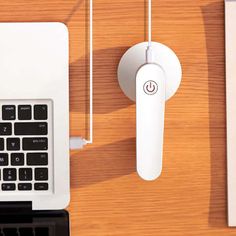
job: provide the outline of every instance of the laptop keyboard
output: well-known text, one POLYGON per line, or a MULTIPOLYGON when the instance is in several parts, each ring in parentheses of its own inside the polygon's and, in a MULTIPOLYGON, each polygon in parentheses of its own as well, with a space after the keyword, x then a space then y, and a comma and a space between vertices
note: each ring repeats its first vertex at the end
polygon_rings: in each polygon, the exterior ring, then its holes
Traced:
POLYGON ((27 212, 27 211, 22 214, 22 212, 18 211, 11 214, 5 213, 7 214, 2 214, 2 208, 0 214, 0 236, 70 236, 69 229, 69 214, 65 211, 37 211, 27 212))
POLYGON ((50 178, 52 175, 51 162, 52 164, 52 157, 49 146, 50 146, 51 123, 50 116, 51 105, 50 101, 46 101, 43 103, 38 103, 34 101, 24 101, 22 103, 19 101, 7 101, 2 104, 0 103, 0 192, 4 193, 5 192, 43 192, 48 191, 53 188, 50 185, 50 178))

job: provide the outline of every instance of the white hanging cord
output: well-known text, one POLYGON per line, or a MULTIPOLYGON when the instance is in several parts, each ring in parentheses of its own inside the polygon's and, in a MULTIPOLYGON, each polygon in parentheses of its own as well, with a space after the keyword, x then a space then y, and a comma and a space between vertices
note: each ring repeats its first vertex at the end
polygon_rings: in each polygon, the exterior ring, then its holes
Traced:
POLYGON ((90 110, 89 115, 90 113, 90 121, 89 136, 89 140, 79 137, 71 137, 70 140, 70 149, 73 150, 77 150, 83 148, 84 145, 93 143, 93 0, 90 0, 90 4, 89 9, 90 13, 89 14, 89 36, 90 44, 89 42, 90 47, 90 51, 89 56, 90 66, 89 70, 90 70, 89 74, 90 86, 90 110))
POLYGON ((146 53, 146 59, 147 63, 153 63, 153 59, 152 46, 152 0, 148 0, 148 45, 146 53))
POLYGON ((149 45, 147 46, 151 47, 152 41, 152 0, 149 0, 148 3, 148 41, 149 45))
POLYGON ((88 144, 92 144, 93 142, 93 0, 90 0, 90 133, 89 140, 86 140, 87 145, 88 144))

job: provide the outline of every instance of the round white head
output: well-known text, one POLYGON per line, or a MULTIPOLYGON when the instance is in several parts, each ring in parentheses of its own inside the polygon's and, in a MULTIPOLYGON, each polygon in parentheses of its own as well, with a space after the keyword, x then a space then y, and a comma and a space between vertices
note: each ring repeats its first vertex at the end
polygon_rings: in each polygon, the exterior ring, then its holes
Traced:
MULTIPOLYGON (((127 97, 136 102, 136 74, 140 67, 146 64, 146 53, 148 45, 148 42, 144 42, 135 45, 126 51, 126 52, 121 59, 118 68, 118 79, 120 87, 127 97)), ((160 43, 152 42, 153 62, 163 68, 166 74, 166 101, 170 98, 175 94, 179 87, 181 82, 182 76, 182 71, 180 62, 178 58, 174 52, 168 47, 160 43)))

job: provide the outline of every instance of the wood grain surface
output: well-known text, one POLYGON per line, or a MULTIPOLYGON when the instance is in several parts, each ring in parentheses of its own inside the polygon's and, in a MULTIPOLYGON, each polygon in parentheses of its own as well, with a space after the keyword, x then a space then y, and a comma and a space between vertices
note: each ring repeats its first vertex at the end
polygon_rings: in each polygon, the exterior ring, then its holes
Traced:
MULTIPOLYGON (((166 113, 164 159, 164 167, 162 177, 156 181, 151 183, 140 180, 135 171, 135 105, 124 96, 117 83, 116 70, 120 58, 129 47, 146 39, 147 24, 146 19, 147 2, 143 0, 94 0, 94 58, 95 88, 94 95, 95 143, 81 151, 71 153, 71 203, 69 208, 72 236, 131 236, 214 235, 236 235, 236 229, 227 229, 226 174, 226 139, 225 106, 224 27, 224 0, 161 0, 153 1, 153 40, 161 42, 172 48, 178 55, 183 67, 183 82, 177 94, 167 104, 166 113)), ((0 22, 45 21, 59 21, 67 24, 70 35, 71 135, 88 136, 88 81, 88 1, 82 0, 0 0, 0 22)))

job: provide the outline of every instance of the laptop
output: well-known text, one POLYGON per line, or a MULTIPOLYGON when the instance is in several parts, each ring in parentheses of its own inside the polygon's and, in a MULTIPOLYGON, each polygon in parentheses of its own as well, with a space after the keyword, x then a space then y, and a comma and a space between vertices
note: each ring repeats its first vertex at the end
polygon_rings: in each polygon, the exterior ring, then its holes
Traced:
POLYGON ((65 231, 68 231, 68 215, 64 210, 68 205, 70 200, 69 165, 69 44, 67 27, 61 23, 0 23, 0 151, 0 235, 6 235, 10 232, 18 232, 14 235, 32 235, 21 233, 31 231, 35 235, 61 235, 52 226, 64 225, 65 231), (23 230, 14 226, 26 218, 24 224, 22 221, 23 230), (2 219, 16 219, 13 222, 9 221, 2 224, 2 219), (37 233, 44 229, 47 233, 37 233), (36 224, 30 228, 30 223, 36 224))

